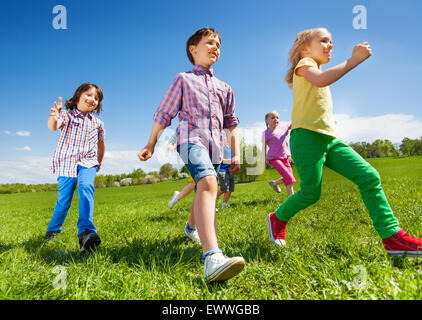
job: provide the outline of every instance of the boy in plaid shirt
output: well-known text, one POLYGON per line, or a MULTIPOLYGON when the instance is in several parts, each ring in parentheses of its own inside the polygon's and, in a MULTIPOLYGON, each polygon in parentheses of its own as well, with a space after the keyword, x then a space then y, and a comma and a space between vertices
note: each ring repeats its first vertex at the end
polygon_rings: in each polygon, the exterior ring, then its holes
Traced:
POLYGON ((101 240, 93 223, 94 195, 95 190, 94 185, 95 176, 101 165, 105 150, 105 144, 104 140, 105 132, 103 122, 92 114, 101 112, 102 91, 97 85, 89 83, 83 83, 75 92, 72 98, 66 101, 67 111, 62 112, 62 97, 58 98, 58 104, 54 103, 47 123, 49 130, 54 131, 60 128, 61 134, 51 164, 51 172, 58 175, 58 199, 45 236, 46 241, 52 241, 61 231, 71 204, 76 184, 79 198, 79 218, 77 223, 80 252, 91 250, 100 244, 101 240))
MULTIPOLYGON (((236 128, 239 121, 234 112, 234 97, 232 89, 229 85, 215 77, 211 66, 218 60, 220 53, 221 38, 217 31, 211 28, 204 28, 199 30, 188 39, 186 47, 188 58, 194 66, 191 71, 179 73, 175 78, 154 115, 154 121, 148 144, 139 152, 138 157, 141 161, 145 161, 152 156, 158 138, 162 131, 171 124, 172 119, 179 113, 179 125, 177 129, 177 149, 196 184, 192 212, 200 239, 203 251, 202 260, 204 264, 204 277, 207 282, 226 280, 238 274, 244 268, 245 262, 243 258, 239 257, 227 258, 218 247, 216 226, 215 201, 218 187, 217 182, 217 171, 223 157, 223 142, 222 129, 228 129, 231 134, 231 145, 233 156, 230 169, 232 173, 239 170, 240 156, 239 145, 236 128)), ((197 229, 191 228, 191 232, 197 229)))

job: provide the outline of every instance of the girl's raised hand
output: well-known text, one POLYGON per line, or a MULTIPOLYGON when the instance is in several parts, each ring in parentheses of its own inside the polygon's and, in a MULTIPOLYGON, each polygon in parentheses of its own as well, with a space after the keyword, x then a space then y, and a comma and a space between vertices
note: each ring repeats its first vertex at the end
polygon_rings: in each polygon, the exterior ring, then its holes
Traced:
POLYGON ((52 109, 51 107, 51 111, 49 115, 54 117, 57 122, 59 118, 59 116, 63 106, 62 105, 62 97, 59 97, 58 100, 58 104, 54 101, 53 105, 55 106, 52 109))
POLYGON ((354 59, 357 65, 358 64, 359 64, 370 57, 372 54, 371 48, 368 42, 364 42, 359 44, 354 47, 352 55, 352 59, 354 59))

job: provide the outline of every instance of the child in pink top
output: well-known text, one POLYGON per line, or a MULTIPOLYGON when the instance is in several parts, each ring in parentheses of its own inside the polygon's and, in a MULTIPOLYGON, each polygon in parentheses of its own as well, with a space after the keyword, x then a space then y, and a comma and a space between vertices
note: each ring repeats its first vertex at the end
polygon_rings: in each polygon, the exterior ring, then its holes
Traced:
POLYGON ((265 159, 265 163, 272 166, 281 174, 281 179, 269 181, 270 186, 278 193, 282 192, 279 185, 283 183, 286 187, 289 197, 294 193, 293 185, 296 181, 293 174, 292 169, 288 160, 290 153, 286 138, 290 130, 290 126, 279 126, 279 115, 275 110, 266 114, 265 119, 267 128, 263 133, 263 154, 265 159), (267 145, 268 147, 268 155, 267 152, 267 145))

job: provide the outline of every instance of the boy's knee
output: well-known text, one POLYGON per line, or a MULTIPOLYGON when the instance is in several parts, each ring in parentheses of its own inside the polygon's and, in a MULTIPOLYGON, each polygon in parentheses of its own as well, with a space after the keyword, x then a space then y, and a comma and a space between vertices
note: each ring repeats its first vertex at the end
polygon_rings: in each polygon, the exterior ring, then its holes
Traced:
POLYGON ((197 187, 201 190, 206 191, 213 191, 217 192, 218 187, 216 177, 212 175, 208 176, 206 176, 202 178, 198 181, 197 187))

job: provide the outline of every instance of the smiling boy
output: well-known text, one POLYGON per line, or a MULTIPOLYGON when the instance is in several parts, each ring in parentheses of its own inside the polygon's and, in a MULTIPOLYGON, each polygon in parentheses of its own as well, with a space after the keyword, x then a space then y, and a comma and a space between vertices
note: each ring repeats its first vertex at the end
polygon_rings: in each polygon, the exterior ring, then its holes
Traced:
POLYGON ((154 115, 154 121, 149 140, 146 146, 139 152, 138 157, 141 161, 145 161, 152 156, 158 138, 162 131, 171 124, 172 119, 179 113, 179 125, 177 129, 177 149, 196 184, 196 193, 192 203, 191 218, 195 223, 186 226, 188 232, 197 230, 191 225, 196 225, 203 251, 202 260, 204 264, 204 277, 207 282, 226 280, 236 275, 244 268, 245 262, 241 257, 229 258, 223 255, 218 246, 216 226, 215 201, 218 187, 216 171, 224 156, 222 129, 228 129, 231 134, 231 146, 233 155, 230 170, 233 174, 239 170, 239 164, 240 154, 236 128, 239 121, 235 114, 235 108, 233 91, 229 85, 215 77, 211 66, 218 61, 220 54, 221 38, 217 31, 211 28, 204 28, 199 30, 188 39, 186 47, 187 56, 194 66, 191 71, 179 73, 175 78, 154 115))

